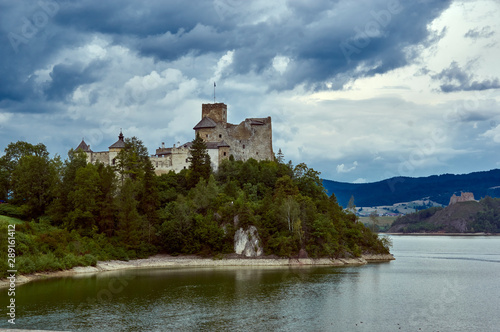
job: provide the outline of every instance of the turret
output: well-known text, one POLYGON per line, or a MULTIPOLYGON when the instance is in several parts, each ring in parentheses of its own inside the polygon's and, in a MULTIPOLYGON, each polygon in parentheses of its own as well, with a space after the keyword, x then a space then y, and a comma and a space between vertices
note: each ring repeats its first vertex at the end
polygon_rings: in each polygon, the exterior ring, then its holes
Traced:
POLYGON ((227 122, 227 105, 223 103, 215 103, 213 104, 202 104, 202 119, 206 117, 208 117, 218 123, 221 123, 226 124, 227 122))

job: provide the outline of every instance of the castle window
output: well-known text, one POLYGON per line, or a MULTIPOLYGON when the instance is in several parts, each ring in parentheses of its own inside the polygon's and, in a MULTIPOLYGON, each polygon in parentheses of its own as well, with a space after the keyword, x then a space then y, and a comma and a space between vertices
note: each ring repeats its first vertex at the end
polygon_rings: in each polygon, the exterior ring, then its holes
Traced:
POLYGON ((219 138, 222 138, 222 136, 223 135, 219 134, 219 138))
POLYGON ((243 149, 245 149, 245 145, 243 145, 243 149))
POLYGON ((156 162, 156 166, 158 169, 158 162, 156 162))
POLYGON ((258 155, 258 152, 256 152, 256 155, 258 155))
POLYGON ((223 155, 226 156, 226 152, 224 152, 223 155))
POLYGON ((115 165, 115 159, 112 160, 112 165, 115 165))
POLYGON ((208 138, 208 134, 206 134, 206 138, 208 138))

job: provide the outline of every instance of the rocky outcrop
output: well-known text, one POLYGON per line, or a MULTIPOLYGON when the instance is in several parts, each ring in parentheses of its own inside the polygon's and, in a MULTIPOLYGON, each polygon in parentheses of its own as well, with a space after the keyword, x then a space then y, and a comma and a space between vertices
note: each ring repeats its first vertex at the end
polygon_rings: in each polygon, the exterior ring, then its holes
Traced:
POLYGON ((234 240, 234 249, 236 254, 242 255, 246 257, 257 257, 263 255, 263 250, 259 236, 257 230, 255 226, 250 226, 247 230, 243 230, 243 228, 239 228, 235 233, 234 240))

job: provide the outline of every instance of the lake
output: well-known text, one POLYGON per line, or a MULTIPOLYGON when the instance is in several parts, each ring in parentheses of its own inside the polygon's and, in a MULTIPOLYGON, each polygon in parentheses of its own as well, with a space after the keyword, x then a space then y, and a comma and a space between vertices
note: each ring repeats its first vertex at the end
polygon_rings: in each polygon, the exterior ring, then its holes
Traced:
POLYGON ((392 236, 395 261, 367 265, 359 267, 249 267, 150 269, 119 271, 38 281, 16 287, 16 326, 9 324, 5 313, 9 298, 5 289, 0 296, 2 317, 0 327, 7 328, 42 329, 84 331, 193 331, 272 331, 500 331, 500 237, 392 236))

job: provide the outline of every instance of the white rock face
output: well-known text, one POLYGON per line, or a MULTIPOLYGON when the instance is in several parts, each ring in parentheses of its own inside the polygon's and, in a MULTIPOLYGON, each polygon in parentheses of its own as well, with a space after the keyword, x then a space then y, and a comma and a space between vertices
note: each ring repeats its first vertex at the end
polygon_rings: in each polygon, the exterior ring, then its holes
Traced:
POLYGON ((247 257, 255 257, 263 255, 263 249, 261 245, 257 230, 255 226, 250 226, 246 231, 240 228, 235 232, 234 243, 234 247, 235 253, 243 255, 247 257))

